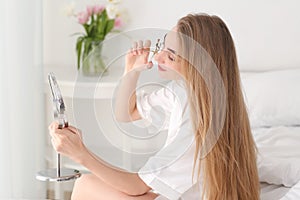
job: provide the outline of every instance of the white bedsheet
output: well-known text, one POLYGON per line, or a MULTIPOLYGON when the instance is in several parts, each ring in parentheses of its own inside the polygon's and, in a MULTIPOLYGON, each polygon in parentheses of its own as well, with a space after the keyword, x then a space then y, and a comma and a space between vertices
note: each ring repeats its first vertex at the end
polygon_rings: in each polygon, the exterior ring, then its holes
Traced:
POLYGON ((261 196, 260 194, 261 200, 299 200, 300 198, 300 182, 290 188, 288 187, 270 184, 265 183, 261 183, 261 196))
POLYGON ((258 158, 258 165, 260 180, 264 183, 261 183, 261 200, 285 200, 289 199, 296 200, 300 199, 300 126, 289 127, 281 126, 279 127, 263 128, 253 129, 253 135, 259 151, 258 158))

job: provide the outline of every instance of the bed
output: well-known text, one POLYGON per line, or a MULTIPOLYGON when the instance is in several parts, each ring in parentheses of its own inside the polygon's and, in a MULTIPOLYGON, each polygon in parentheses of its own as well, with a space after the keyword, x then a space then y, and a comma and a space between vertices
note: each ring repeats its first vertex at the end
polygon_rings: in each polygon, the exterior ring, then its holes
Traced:
POLYGON ((254 139, 256 143, 258 151, 258 164, 259 176, 261 183, 261 199, 264 200, 290 199, 295 200, 300 199, 300 92, 300 69, 288 69, 263 72, 242 72, 241 77, 244 95, 248 110, 251 127, 254 139))
POLYGON ((277 126, 279 127, 261 128, 253 130, 253 134, 259 151, 258 162, 259 173, 261 184, 261 199, 264 200, 291 199, 300 199, 300 127, 295 127, 277 126))

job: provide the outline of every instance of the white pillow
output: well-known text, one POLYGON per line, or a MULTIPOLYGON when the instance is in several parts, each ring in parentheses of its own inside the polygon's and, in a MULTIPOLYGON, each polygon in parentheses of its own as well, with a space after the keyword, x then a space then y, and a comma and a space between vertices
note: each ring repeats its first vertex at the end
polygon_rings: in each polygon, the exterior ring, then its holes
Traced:
POLYGON ((290 69, 288 70, 283 70, 252 73, 241 73, 242 85, 249 116, 250 122, 252 128, 259 127, 264 127, 286 125, 300 125, 300 69, 290 69))

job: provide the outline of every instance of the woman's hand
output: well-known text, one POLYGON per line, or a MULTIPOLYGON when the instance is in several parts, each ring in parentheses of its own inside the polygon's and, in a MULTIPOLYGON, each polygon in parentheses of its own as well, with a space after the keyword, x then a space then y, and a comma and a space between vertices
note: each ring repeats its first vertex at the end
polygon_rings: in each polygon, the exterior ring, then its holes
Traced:
POLYGON ((82 135, 80 130, 72 126, 67 127, 62 129, 58 129, 58 124, 57 122, 53 122, 49 127, 49 135, 50 133, 52 139, 51 140, 53 146, 56 151, 61 154, 68 157, 76 162, 80 162, 84 155, 85 156, 88 151, 82 141, 82 135))
POLYGON ((138 72, 151 68, 153 65, 152 61, 148 62, 148 59, 150 51, 151 42, 150 40, 146 40, 144 44, 142 40, 137 41, 139 42, 135 42, 134 41, 133 46, 129 51, 126 56, 125 63, 125 74, 130 71, 134 70, 138 72))

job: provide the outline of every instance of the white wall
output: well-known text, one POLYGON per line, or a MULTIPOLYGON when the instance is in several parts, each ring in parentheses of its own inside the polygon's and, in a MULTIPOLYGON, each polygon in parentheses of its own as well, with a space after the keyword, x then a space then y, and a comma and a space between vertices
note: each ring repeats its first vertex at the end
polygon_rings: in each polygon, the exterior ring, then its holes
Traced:
MULTIPOLYGON (((240 65, 243 70, 262 70, 272 68, 288 68, 300 66, 300 57, 297 52, 300 52, 300 13, 298 9, 300 6, 300 1, 296 0, 277 0, 279 1, 266 0, 262 1, 258 0, 247 1, 229 0, 225 1, 219 0, 176 1, 172 0, 123 0, 122 7, 126 8, 129 14, 130 21, 125 30, 148 27, 157 27, 167 29, 172 28, 180 17, 193 12, 203 12, 220 16, 227 24, 230 29, 235 41, 240 65)), ((82 30, 80 25, 74 19, 66 17, 62 12, 64 5, 70 2, 70 0, 46 0, 44 4, 44 61, 47 66, 60 66, 76 68, 75 61, 76 61, 75 44, 76 37, 69 36, 74 33, 82 30)), ((77 10, 84 8, 84 5, 95 2, 106 3, 105 1, 85 0, 75 0, 77 10)))

